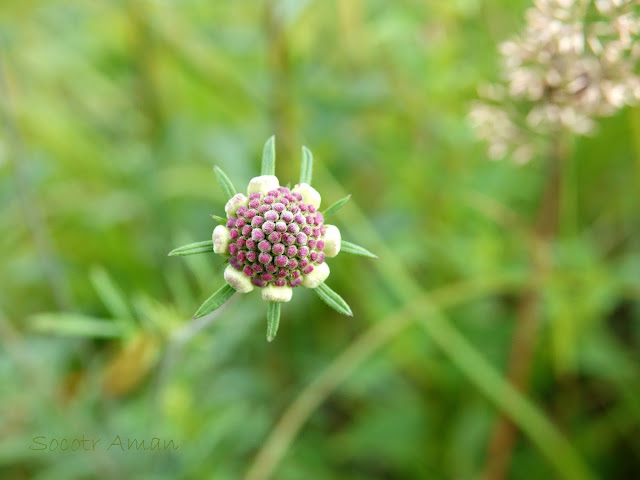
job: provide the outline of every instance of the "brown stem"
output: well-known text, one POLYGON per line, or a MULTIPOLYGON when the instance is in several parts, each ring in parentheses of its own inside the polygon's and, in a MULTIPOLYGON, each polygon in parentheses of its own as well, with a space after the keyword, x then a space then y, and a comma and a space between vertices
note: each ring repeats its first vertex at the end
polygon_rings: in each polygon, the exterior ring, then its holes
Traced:
MULTIPOLYGON (((524 291, 518 304, 515 329, 512 341, 507 372, 507 379, 515 387, 523 393, 528 389, 529 380, 535 348, 540 316, 541 294, 537 280, 541 278, 552 268, 551 248, 557 231, 562 177, 563 163, 567 157, 564 141, 559 140, 554 143, 549 161, 546 185, 538 210, 531 247, 531 263, 530 284, 524 291)), ((516 427, 505 414, 500 414, 494 424, 489 443, 484 478, 488 480, 503 480, 507 476, 517 435, 516 427)))

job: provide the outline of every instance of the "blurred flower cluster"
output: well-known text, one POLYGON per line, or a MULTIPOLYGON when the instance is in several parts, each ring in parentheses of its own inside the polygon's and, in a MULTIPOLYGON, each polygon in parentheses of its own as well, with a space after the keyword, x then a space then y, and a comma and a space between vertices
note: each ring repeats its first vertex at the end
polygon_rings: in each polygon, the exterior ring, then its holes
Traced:
POLYGON ((640 16, 639 12, 640 0, 535 0, 535 6, 526 12, 526 26, 522 34, 502 44, 500 50, 503 60, 503 77, 500 83, 483 86, 479 90, 480 100, 474 103, 470 117, 478 135, 489 143, 488 153, 491 158, 498 159, 510 154, 516 162, 527 162, 537 153, 539 144, 552 133, 564 131, 583 136, 594 131, 596 118, 611 115, 626 105, 634 104, 640 100, 640 78, 638 71, 640 56, 640 16))

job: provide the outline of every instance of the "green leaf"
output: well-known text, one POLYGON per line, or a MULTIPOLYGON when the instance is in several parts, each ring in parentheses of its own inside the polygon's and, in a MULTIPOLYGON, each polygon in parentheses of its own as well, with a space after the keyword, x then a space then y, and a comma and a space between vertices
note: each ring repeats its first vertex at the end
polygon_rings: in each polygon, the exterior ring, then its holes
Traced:
POLYGON ((357 255, 373 258, 378 258, 377 256, 359 245, 343 240, 341 242, 341 247, 340 251, 357 255))
POLYGON ((272 135, 265 143, 263 151, 261 171, 261 175, 275 175, 275 162, 276 158, 275 145, 275 135, 272 135))
POLYGON ((31 329, 36 332, 47 334, 53 334, 78 337, 101 338, 115 338, 124 337, 127 333, 125 329, 118 323, 84 315, 68 313, 43 313, 32 316, 31 329))
POLYGON ((318 286, 314 290, 323 301, 332 308, 341 314, 349 316, 353 316, 352 311, 349 306, 344 299, 323 282, 318 286))
POLYGON ((223 217, 218 216, 214 214, 211 214, 211 218, 218 223, 224 225, 226 225, 227 219, 223 217))
POLYGON ((214 169, 217 179, 221 186, 225 194, 229 199, 234 196, 237 192, 235 188, 230 180, 226 174, 217 166, 215 166, 214 169))
POLYGON ((341 208, 350 200, 351 196, 351 194, 349 194, 349 195, 337 201, 322 212, 323 216, 325 219, 337 212, 340 208, 341 208))
POLYGON ((205 301, 200 307, 194 316, 194 318, 199 318, 208 314, 214 311, 220 307, 233 296, 236 292, 236 290, 228 284, 226 284, 218 290, 205 301))
POLYGON ((197 242, 178 247, 172 250, 167 256, 183 256, 196 254, 203 253, 213 253, 213 242, 214 241, 210 240, 205 241, 197 242))
POLYGON ((311 151, 307 147, 303 146, 302 149, 302 159, 300 179, 300 183, 306 183, 310 185, 312 180, 313 160, 313 156, 311 151))
POLYGON ((281 303, 277 302, 268 302, 267 311, 267 341, 269 342, 273 341, 276 335, 278 329, 280 317, 281 307, 281 303))
POLYGON ((123 293, 111 278, 103 267, 99 266, 93 266, 89 273, 89 278, 93 287, 108 311, 114 318, 125 319, 132 320, 134 316, 123 293))

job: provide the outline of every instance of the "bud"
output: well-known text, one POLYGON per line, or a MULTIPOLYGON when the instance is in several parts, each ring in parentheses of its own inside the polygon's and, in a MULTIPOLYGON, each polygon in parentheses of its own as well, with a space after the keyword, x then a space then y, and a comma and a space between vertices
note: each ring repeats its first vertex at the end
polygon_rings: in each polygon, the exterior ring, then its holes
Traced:
POLYGON ((251 277, 247 276, 243 271, 236 270, 232 265, 228 265, 224 272, 224 278, 226 282, 234 288, 237 292, 242 293, 247 293, 253 290, 253 286, 252 282, 251 277))
POLYGON ((229 200, 225 206, 225 210, 227 217, 231 217, 235 215, 238 210, 242 205, 246 207, 248 203, 248 199, 242 194, 237 194, 229 200))
POLYGON ((247 191, 250 196, 253 193, 261 193, 265 195, 270 191, 279 187, 279 182, 277 177, 273 175, 261 175, 263 176, 253 177, 249 183, 247 191))
POLYGON ((341 244, 341 235, 339 230, 336 226, 330 225, 326 225, 326 232, 324 238, 324 247, 323 251, 327 257, 334 257, 340 252, 341 244))
POLYGON ((295 193, 299 193, 302 197, 302 201, 304 204, 311 205, 317 209, 320 205, 321 201, 321 196, 314 188, 309 185, 305 183, 298 183, 291 191, 295 193))
POLYGON ((227 255, 229 254, 229 245, 231 240, 230 236, 230 232, 228 228, 222 225, 219 225, 214 228, 212 235, 213 247, 214 252, 218 254, 227 255))
POLYGON ((304 276, 301 285, 307 288, 315 288, 326 280, 330 273, 330 269, 326 263, 319 264, 321 265, 316 265, 310 273, 304 276))
POLYGON ((269 285, 262 288, 262 296, 263 300, 273 302, 288 302, 291 300, 293 291, 291 287, 285 285, 281 286, 273 285, 269 285))

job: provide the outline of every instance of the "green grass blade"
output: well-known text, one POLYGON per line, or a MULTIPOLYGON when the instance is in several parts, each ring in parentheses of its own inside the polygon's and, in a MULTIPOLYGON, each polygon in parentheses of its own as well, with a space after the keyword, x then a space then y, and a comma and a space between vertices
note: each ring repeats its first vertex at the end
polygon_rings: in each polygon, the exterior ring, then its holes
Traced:
POLYGON ((340 208, 341 208, 350 200, 351 196, 351 194, 350 194, 345 197, 337 201, 322 212, 323 216, 325 219, 337 212, 340 208))
POLYGON ((300 179, 300 183, 306 183, 310 185, 312 180, 313 162, 313 156, 311 151, 307 147, 303 146, 302 149, 302 158, 300 179))
POLYGON ((349 316, 353 316, 352 310, 343 298, 324 283, 322 283, 318 286, 314 290, 323 301, 332 308, 338 312, 344 315, 349 316))
POLYGON ((276 158, 275 145, 275 135, 272 135, 266 142, 264 146, 262 160, 261 175, 275 175, 275 162, 276 158))
POLYGON ((281 307, 281 303, 277 302, 268 302, 267 313, 267 341, 269 342, 273 341, 276 335, 278 329, 280 317, 281 307))
POLYGON ((39 333, 78 337, 97 338, 117 338, 124 337, 127 332, 119 323, 79 314, 65 313, 43 313, 32 316, 31 330, 39 333))
POLYGON ((193 318, 199 318, 204 316, 214 311, 223 305, 227 301, 237 292, 230 285, 226 284, 218 290, 213 294, 203 303, 195 314, 193 318))
POLYGON ((216 166, 215 165, 214 169, 217 179, 221 186, 227 198, 233 197, 237 192, 231 181, 228 176, 224 173, 220 167, 216 166))
POLYGON ((359 245, 343 240, 341 242, 341 252, 344 252, 362 256, 373 258, 378 258, 377 256, 359 245))
POLYGON ((168 256, 183 256, 196 254, 203 253, 213 253, 213 242, 214 241, 210 240, 205 241, 197 242, 178 247, 169 252, 168 256))

